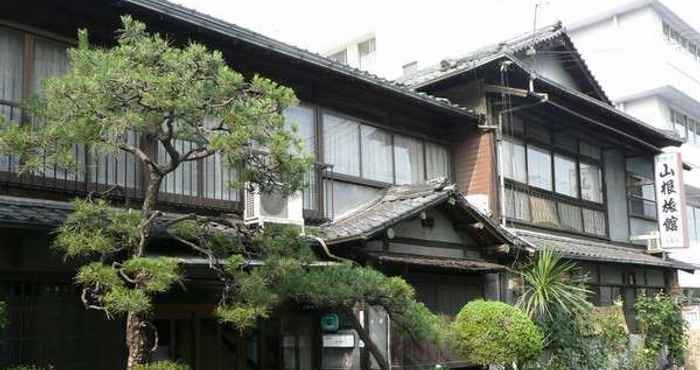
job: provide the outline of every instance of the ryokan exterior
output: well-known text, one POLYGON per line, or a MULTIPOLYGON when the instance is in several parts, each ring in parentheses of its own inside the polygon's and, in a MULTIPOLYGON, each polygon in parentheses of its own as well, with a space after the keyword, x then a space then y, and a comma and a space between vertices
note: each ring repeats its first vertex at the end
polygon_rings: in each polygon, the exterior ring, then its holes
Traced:
MULTIPOLYGON (((621 294, 629 308, 639 290, 672 289, 678 269, 693 270, 693 266, 652 255, 630 241, 635 231, 656 226, 645 197, 647 182, 629 184, 630 179, 654 178, 649 163, 662 147, 680 145, 680 140, 615 110, 580 59, 561 64, 554 57, 537 59, 552 68, 552 77, 543 72, 530 83, 532 64, 526 50, 575 50, 561 28, 546 28, 531 40, 518 39, 418 74, 402 84, 388 81, 203 14, 160 0, 80 0, 65 2, 32 0, 0 3, 0 115, 17 123, 29 119, 20 104, 33 94, 41 94, 41 80, 67 69, 65 49, 74 44, 77 28, 87 28, 95 42, 108 47, 124 13, 144 21, 151 31, 167 34, 176 44, 193 40, 220 51, 233 68, 248 76, 260 74, 294 89, 302 103, 284 113, 299 126, 299 131, 317 161, 301 200, 303 223, 318 227, 322 236, 320 255, 347 258, 405 278, 416 288, 419 299, 436 312, 452 316, 469 300, 480 297, 512 301, 519 287, 507 269, 524 256, 546 246, 585 265, 593 274, 597 303, 605 305, 621 294), (504 155, 498 156, 497 143, 502 139, 504 155)), ((0 365, 31 363, 63 369, 122 369, 125 353, 121 322, 84 310, 71 279, 75 270, 50 251, 51 231, 70 213, 69 199, 118 185, 120 190, 110 201, 127 208, 142 196, 146 179, 137 163, 127 158, 109 156, 96 158, 78 147, 81 166, 72 172, 49 167, 43 173, 19 177, 13 157, 0 159, 0 292, 9 304, 11 325, 0 333, 0 365)), ((175 290, 156 302, 155 317, 161 341, 155 357, 182 361, 197 369, 358 369, 362 346, 346 324, 332 330, 321 326, 321 318, 329 313, 288 305, 246 336, 218 324, 214 316, 216 283, 203 260, 191 255, 177 255, 187 269, 187 290, 175 290), (342 340, 324 340, 329 335, 340 335, 342 340)), ((236 174, 215 157, 180 168, 164 182, 158 208, 168 212, 243 215, 247 195, 224 184, 236 174)), ((384 314, 369 309, 363 316, 373 336, 397 369, 445 363, 452 368, 469 366, 436 348, 395 335, 384 314)), ((160 150, 146 137, 133 137, 133 142, 149 150, 160 150)), ((162 254, 173 253, 173 241, 160 240, 162 254)), ((180 151, 192 144, 180 142, 180 151)))

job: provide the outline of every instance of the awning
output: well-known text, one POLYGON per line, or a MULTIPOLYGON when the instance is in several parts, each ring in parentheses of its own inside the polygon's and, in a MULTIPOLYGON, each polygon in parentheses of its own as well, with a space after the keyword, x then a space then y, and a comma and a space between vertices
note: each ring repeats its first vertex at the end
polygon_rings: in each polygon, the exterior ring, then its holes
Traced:
POLYGON ((527 242, 536 250, 549 249, 564 257, 576 260, 604 262, 631 264, 664 267, 692 271, 700 267, 695 265, 671 259, 667 257, 664 258, 649 254, 641 247, 628 243, 623 243, 593 240, 581 237, 573 237, 521 229, 509 229, 513 233, 527 242))
POLYGON ((429 256, 416 255, 392 253, 372 252, 367 253, 368 258, 382 263, 391 264, 406 265, 457 271, 482 272, 495 272, 508 270, 506 266, 484 261, 472 260, 460 258, 429 256))

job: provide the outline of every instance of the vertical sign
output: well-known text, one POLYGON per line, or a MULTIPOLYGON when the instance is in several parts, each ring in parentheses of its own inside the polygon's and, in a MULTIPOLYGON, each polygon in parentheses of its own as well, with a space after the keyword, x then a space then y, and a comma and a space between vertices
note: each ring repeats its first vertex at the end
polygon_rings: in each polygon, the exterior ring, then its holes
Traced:
POLYGON ((660 246, 665 249, 678 248, 686 248, 688 245, 688 236, 686 232, 687 214, 687 209, 685 203, 685 192, 683 180, 683 168, 680 153, 663 153, 655 156, 655 181, 657 204, 657 210, 660 234, 660 246))

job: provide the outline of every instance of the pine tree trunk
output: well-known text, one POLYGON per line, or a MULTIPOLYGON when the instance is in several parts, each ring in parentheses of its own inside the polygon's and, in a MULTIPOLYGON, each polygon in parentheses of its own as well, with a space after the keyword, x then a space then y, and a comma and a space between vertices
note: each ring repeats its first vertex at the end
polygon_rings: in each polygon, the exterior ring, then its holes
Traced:
MULTIPOLYGON (((368 329, 364 327, 355 314, 353 309, 346 310, 346 314, 350 319, 350 323, 353 328, 358 334, 365 345, 365 348, 370 352, 377 362, 381 370, 391 370, 391 367, 387 360, 379 348, 370 337, 368 329)), ((369 361, 364 361, 363 367, 366 366, 363 370, 369 370, 369 361)))
MULTIPOLYGON (((143 312, 129 312, 127 316, 126 325, 126 342, 128 350, 127 370, 133 370, 137 365, 146 363, 150 360, 151 354, 151 345, 149 333, 149 321, 148 314, 143 312)), ((145 248, 151 236, 153 228, 153 221, 151 217, 155 209, 158 194, 162 180, 162 176, 152 171, 149 177, 149 182, 144 195, 144 202, 142 206, 142 212, 143 220, 140 229, 141 239, 139 245, 132 253, 132 257, 141 257, 145 255, 145 248)), ((143 289, 137 280, 135 289, 143 289)))
POLYGON ((137 365, 146 363, 150 358, 150 353, 149 338, 147 330, 148 326, 146 317, 144 313, 134 313, 132 312, 128 314, 126 324, 126 342, 128 349, 128 353, 127 370, 133 370, 137 365))

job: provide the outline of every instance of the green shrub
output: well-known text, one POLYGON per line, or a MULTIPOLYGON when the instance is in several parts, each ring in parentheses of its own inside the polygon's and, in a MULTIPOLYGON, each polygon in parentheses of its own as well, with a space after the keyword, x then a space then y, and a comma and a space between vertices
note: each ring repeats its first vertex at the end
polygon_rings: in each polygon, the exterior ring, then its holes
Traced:
POLYGON ((671 364, 682 366, 684 362, 688 343, 687 324, 682 315, 682 309, 680 305, 673 297, 660 293, 653 297, 642 295, 637 298, 635 309, 642 331, 645 335, 644 346, 637 359, 638 369, 650 369, 655 367, 664 348, 668 349, 668 360, 671 364))
POLYGON ((543 347, 543 334, 524 312, 517 308, 501 302, 477 300, 469 303, 460 311, 454 324, 454 351, 472 364, 509 366, 513 364, 522 365, 537 358, 541 354, 543 347))
POLYGON ((0 329, 4 328, 8 323, 7 312, 7 308, 5 303, 1 301, 0 302, 0 329))
POLYGON ((159 361, 161 362, 148 363, 150 364, 137 365, 134 370, 189 370, 189 366, 185 364, 178 363, 166 361, 159 361))
POLYGON ((16 365, 7 368, 4 370, 42 370, 44 369, 31 365, 16 365))

